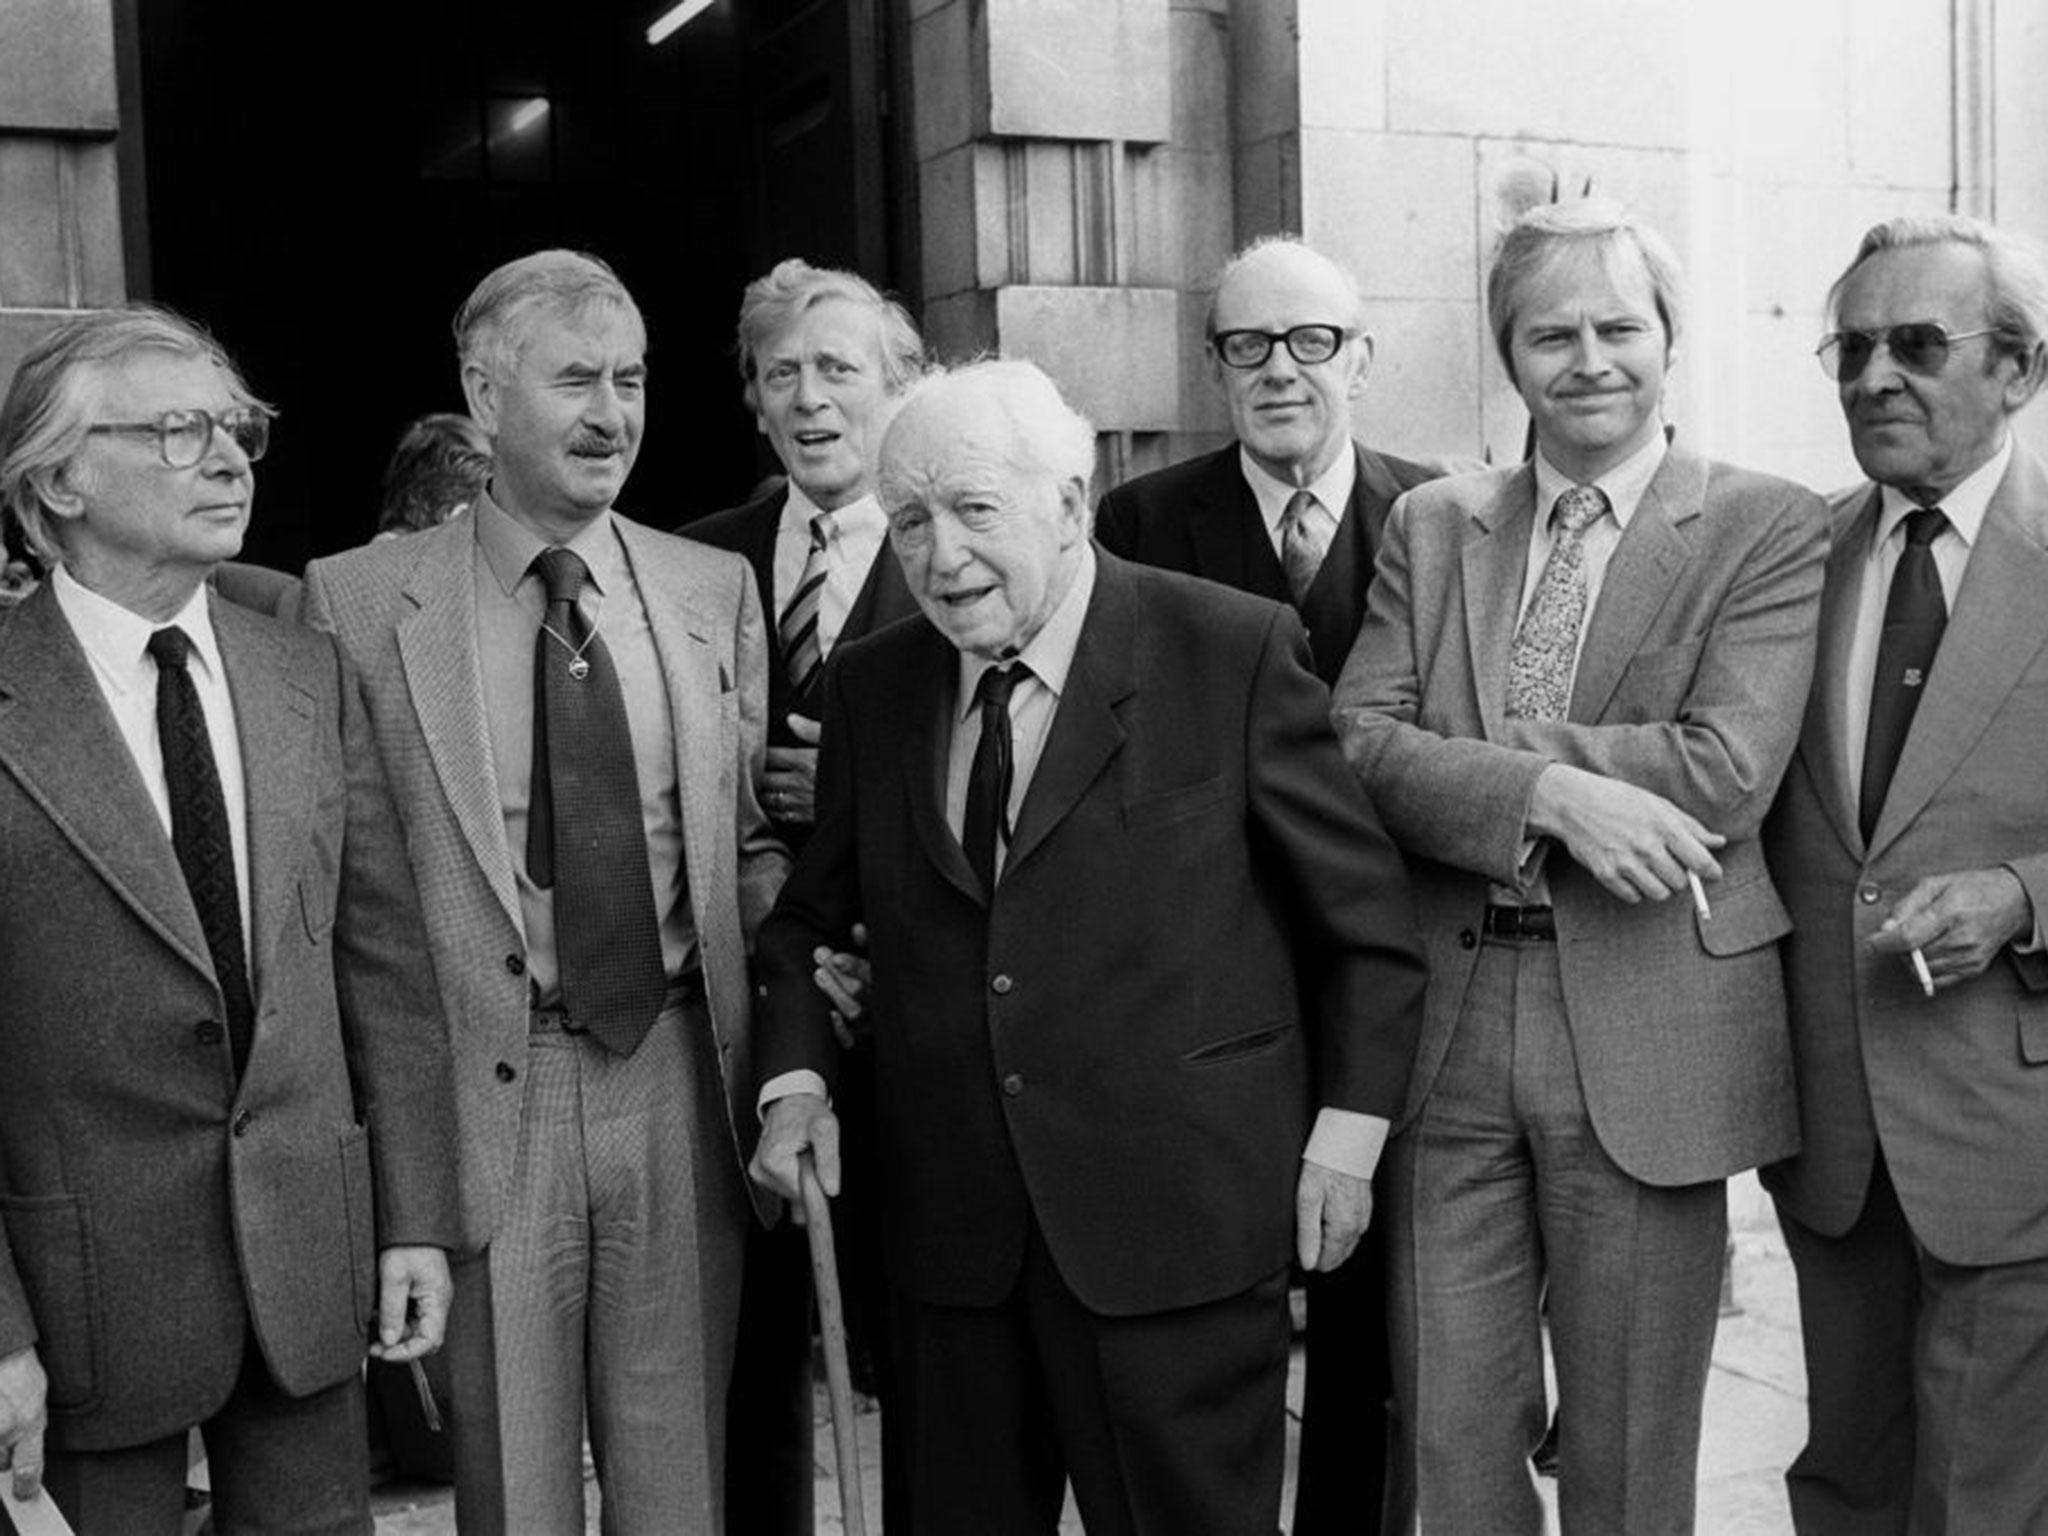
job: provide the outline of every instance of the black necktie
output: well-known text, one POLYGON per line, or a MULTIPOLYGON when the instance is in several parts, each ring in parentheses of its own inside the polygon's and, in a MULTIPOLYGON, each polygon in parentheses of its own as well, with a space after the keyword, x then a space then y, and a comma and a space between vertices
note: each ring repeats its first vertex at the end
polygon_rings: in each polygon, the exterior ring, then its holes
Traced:
POLYGON ((1931 544, 1948 522, 1940 509, 1919 509, 1904 518, 1907 540, 1894 571, 1885 609, 1871 693, 1867 736, 1861 774, 1859 824, 1866 845, 1870 840, 1946 626, 1947 608, 1931 544))
POLYGON ((191 641, 181 629, 173 626, 153 633, 146 646, 158 669, 156 717, 171 810, 174 851, 196 907, 227 1013, 227 1027, 237 1078, 246 1066, 253 1038, 254 1017, 229 819, 203 707, 187 667, 191 641))
POLYGON ((998 839, 1006 845, 1009 839, 1008 810, 1014 771, 1009 703, 1014 688, 1030 671, 1022 664, 984 670, 974 696, 980 711, 980 734, 970 771, 962 834, 963 848, 985 891, 992 896, 996 887, 998 839))
POLYGON ((571 1018, 611 1051, 630 1057, 660 1011, 666 985, 632 742, 618 677, 604 644, 576 603, 588 573, 583 561, 570 550, 552 547, 533 561, 547 588, 547 608, 536 644, 532 771, 526 856, 529 875, 543 890, 551 887, 562 1000, 571 1018))

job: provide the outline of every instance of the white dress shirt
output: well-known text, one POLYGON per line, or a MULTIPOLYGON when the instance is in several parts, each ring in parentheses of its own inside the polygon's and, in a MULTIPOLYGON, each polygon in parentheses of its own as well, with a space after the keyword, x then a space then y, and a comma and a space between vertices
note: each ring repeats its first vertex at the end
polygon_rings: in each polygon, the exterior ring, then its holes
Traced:
MULTIPOLYGON (((1649 485, 1668 452, 1667 438, 1661 428, 1633 455, 1589 483, 1605 494, 1610 514, 1586 526, 1582 539, 1587 598, 1578 638, 1581 648, 1601 591, 1608 566, 1649 485)), ((1536 515, 1531 529, 1529 552, 1517 620, 1527 612, 1556 539, 1551 517, 1558 498, 1577 483, 1555 468, 1539 451, 1534 461, 1536 515)))
POLYGON ((86 653, 96 682, 151 799, 167 839, 172 835, 171 804, 156 716, 158 667, 147 651, 148 639, 159 630, 176 625, 191 641, 187 669, 202 706, 228 818, 242 926, 245 965, 253 975, 246 781, 233 702, 210 615, 208 588, 202 583, 175 617, 163 623, 146 619, 83 586, 60 564, 50 578, 56 603, 86 653))
POLYGON ((777 527, 773 572, 775 619, 779 629, 782 614, 794 597, 809 558, 812 519, 823 517, 825 538, 823 554, 826 578, 820 593, 817 629, 820 658, 829 657, 887 537, 887 517, 872 493, 831 512, 822 512, 791 480, 777 527))
POLYGON ((1277 478, 1255 460, 1247 449, 1240 448, 1240 469, 1253 494, 1276 557, 1284 557, 1282 520, 1287 506, 1297 491, 1306 488, 1314 499, 1306 517, 1311 532, 1318 533, 1317 548, 1329 549, 1344 511, 1349 505, 1357 474, 1357 454, 1348 440, 1329 467, 1304 488, 1277 478))

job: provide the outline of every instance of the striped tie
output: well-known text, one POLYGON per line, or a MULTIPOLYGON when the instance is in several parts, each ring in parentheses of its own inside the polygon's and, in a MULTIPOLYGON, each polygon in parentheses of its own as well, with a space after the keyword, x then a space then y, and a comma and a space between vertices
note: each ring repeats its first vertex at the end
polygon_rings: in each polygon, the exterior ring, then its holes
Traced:
POLYGON ((807 694, 824 659, 818 633, 819 612, 826 575, 825 564, 828 513, 819 513, 810 521, 810 540, 806 560, 795 591, 782 614, 779 625, 779 637, 784 656, 787 677, 797 697, 807 694))

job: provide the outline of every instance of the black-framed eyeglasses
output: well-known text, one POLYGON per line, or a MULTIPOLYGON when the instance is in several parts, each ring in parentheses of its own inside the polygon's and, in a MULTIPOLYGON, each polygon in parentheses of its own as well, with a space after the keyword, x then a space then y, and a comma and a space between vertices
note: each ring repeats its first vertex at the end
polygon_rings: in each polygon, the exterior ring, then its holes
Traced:
POLYGON ((1211 338, 1211 346, 1220 360, 1229 367, 1247 370, 1263 366, 1269 358, 1276 343, 1283 343, 1296 362, 1306 366, 1324 363, 1334 357, 1352 333, 1341 326, 1323 324, 1302 324, 1279 333, 1251 329, 1235 329, 1216 332, 1211 338))
POLYGON ((1883 344, 1900 369, 1929 378, 1941 374, 1956 343, 1996 333, 1996 326, 1953 334, 1937 321, 1925 320, 1869 329, 1838 330, 1823 337, 1815 352, 1825 373, 1837 383, 1859 379, 1875 355, 1878 345, 1883 344))
POLYGON ((156 437, 161 460, 168 467, 182 469, 196 465, 208 454, 216 431, 225 432, 251 463, 261 459, 267 450, 271 421, 275 413, 266 407, 251 404, 216 414, 199 407, 167 410, 150 422, 93 424, 87 429, 89 433, 156 437))

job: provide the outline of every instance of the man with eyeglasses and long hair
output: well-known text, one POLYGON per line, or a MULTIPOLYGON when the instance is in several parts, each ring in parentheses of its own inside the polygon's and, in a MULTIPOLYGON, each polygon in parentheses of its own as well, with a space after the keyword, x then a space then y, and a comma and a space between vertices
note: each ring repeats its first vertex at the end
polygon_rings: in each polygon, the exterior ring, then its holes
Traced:
POLYGON ((1786 1477, 1800 1536, 2048 1531, 2048 1444, 2040 1424, 2048 1382, 2048 784, 2048 470, 2014 439, 2010 422, 2041 389, 2048 324, 2048 266, 2039 250, 1967 217, 1898 217, 1871 228, 1828 298, 1833 329, 1819 347, 1868 482, 1837 496, 1814 693, 1799 748, 1766 831, 1767 849, 1797 929, 1787 954, 1803 1137, 1800 1155, 1767 1171, 1798 1278, 1809 1388, 1809 1440, 1786 1477))
MULTIPOLYGON (((1354 440, 1352 411, 1367 387, 1375 354, 1357 284, 1342 267, 1297 239, 1277 236, 1256 242, 1237 254, 1220 273, 1207 325, 1211 377, 1226 403, 1236 440, 1220 450, 1133 478, 1104 495, 1097 513, 1096 538, 1113 553, 1292 604, 1308 630, 1316 674, 1333 684, 1364 614, 1377 548, 1389 509, 1399 494, 1446 471, 1396 457, 1354 440)), ((1382 1530, 1391 1387, 1386 1345, 1382 1241, 1375 1226, 1341 1268, 1305 1275, 1308 1335, 1294 1536, 1346 1536, 1382 1530)), ((1385 1530, 1404 1529, 1399 1489, 1386 1509, 1385 1530)))
POLYGON ((188 1431, 197 1426, 208 1451, 217 1532, 370 1532, 361 1375, 364 1352, 412 1360, 439 1344, 451 1292, 445 1251, 458 1237, 447 1054, 418 905, 375 751, 344 747, 343 718, 360 707, 329 639, 214 598, 206 578, 240 548, 271 420, 215 341, 166 310, 140 307, 68 318, 28 351, 0 407, 0 502, 52 576, 0 620, 0 1460, 17 1499, 49 1491, 82 1536, 176 1536, 184 1522, 188 1431))

